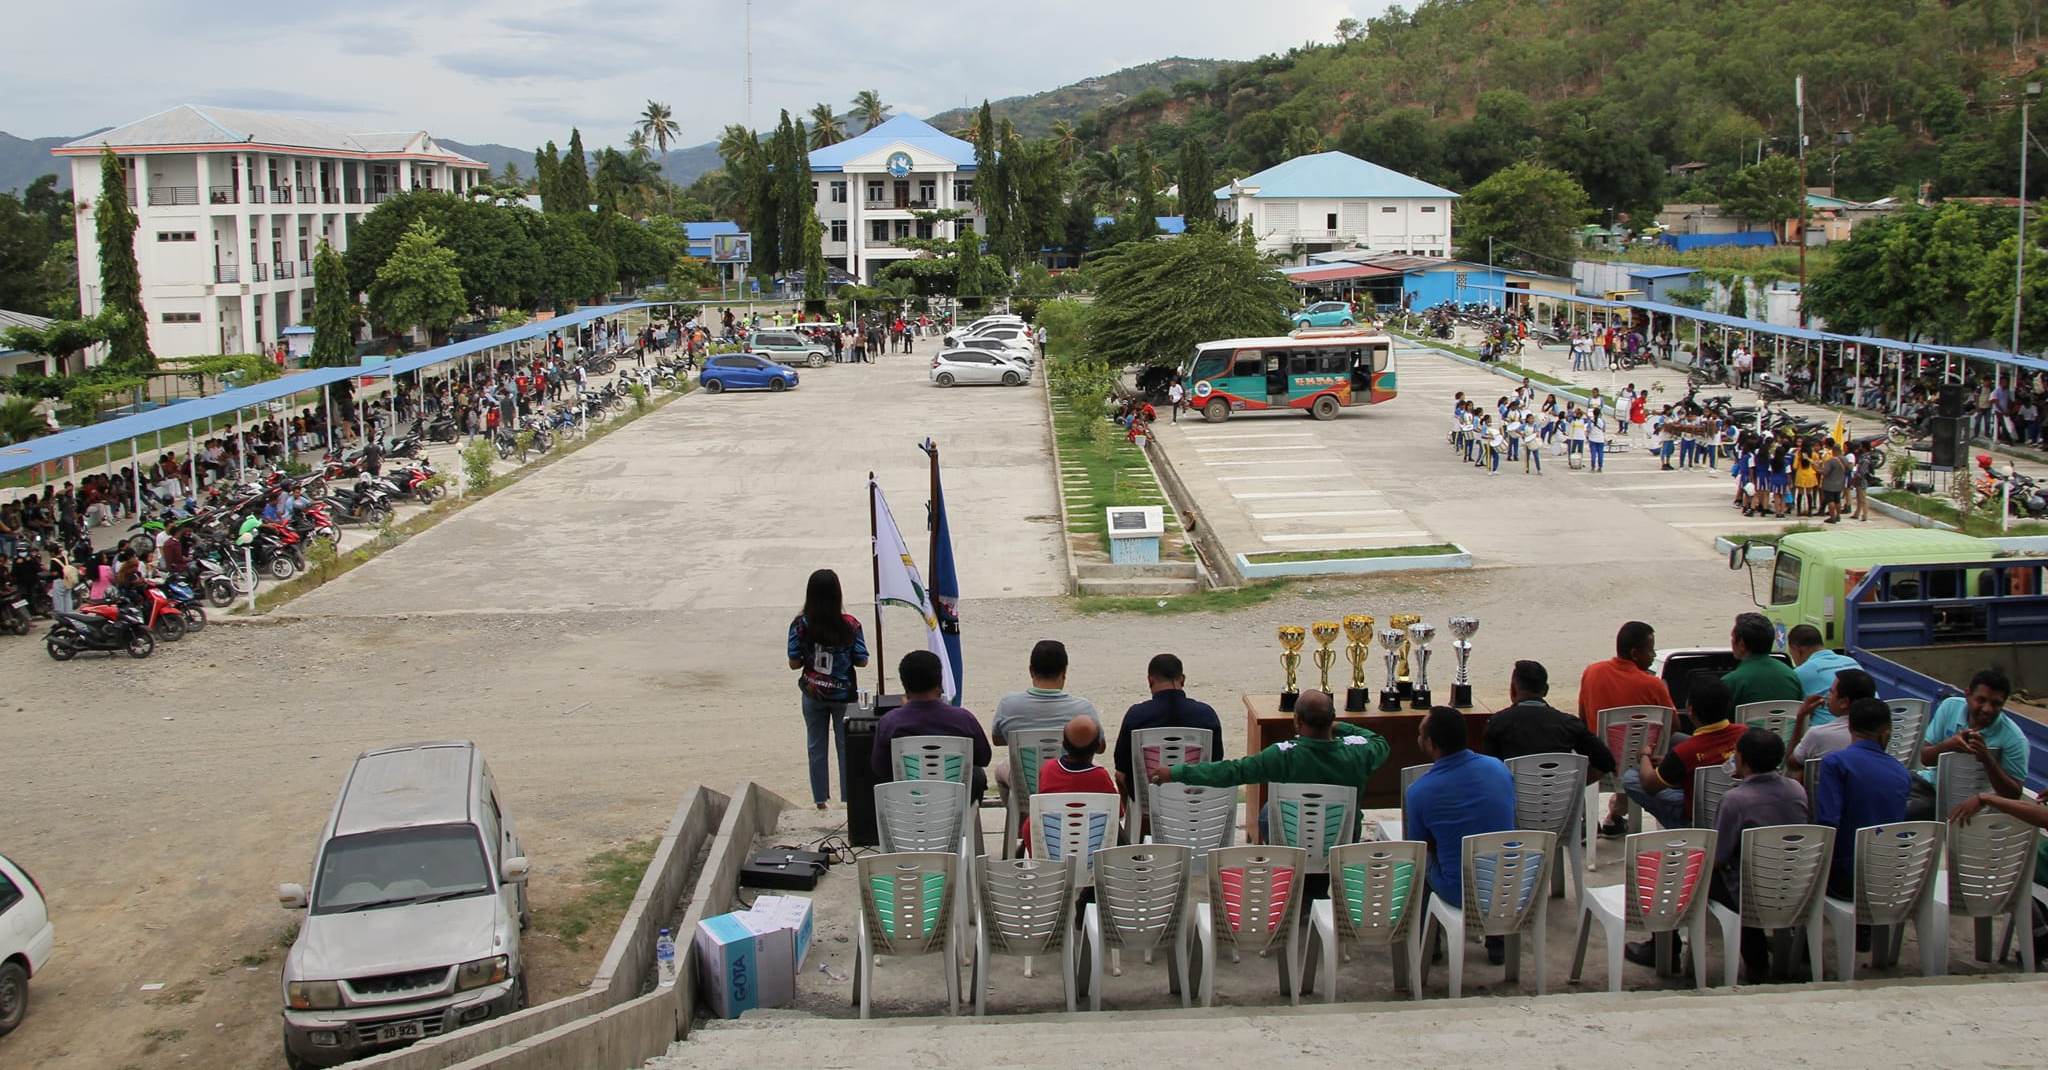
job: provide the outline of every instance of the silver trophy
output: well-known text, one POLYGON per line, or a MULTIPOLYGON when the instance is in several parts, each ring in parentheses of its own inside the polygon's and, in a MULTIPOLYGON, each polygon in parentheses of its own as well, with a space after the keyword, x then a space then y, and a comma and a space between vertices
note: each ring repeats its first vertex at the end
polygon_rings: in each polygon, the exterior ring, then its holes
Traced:
POLYGON ((1468 672, 1468 663, 1472 645, 1469 640, 1478 630, 1480 623, 1479 618, 1468 616, 1458 616, 1450 619, 1447 626, 1454 637, 1452 645, 1457 662, 1457 673, 1454 681, 1451 704, 1456 708, 1467 709, 1472 707, 1472 695, 1468 672))
POLYGON ((1386 668, 1385 685, 1381 691, 1379 706, 1380 712, 1395 712, 1401 710, 1401 701, 1396 683, 1397 673, 1397 661, 1406 632, 1397 628, 1387 628, 1378 632, 1378 640, 1383 649, 1386 668))
POLYGON ((1431 655, 1427 644, 1434 638, 1434 626, 1422 623, 1410 624, 1407 632, 1414 661, 1414 683, 1411 709, 1428 710, 1432 705, 1427 679, 1427 666, 1431 655))

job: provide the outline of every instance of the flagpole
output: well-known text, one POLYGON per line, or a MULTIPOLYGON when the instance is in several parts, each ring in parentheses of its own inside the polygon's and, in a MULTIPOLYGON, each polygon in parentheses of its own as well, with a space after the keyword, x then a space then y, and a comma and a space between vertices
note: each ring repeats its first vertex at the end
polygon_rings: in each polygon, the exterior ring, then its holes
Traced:
POLYGON ((869 474, 869 494, 871 541, 871 561, 875 596, 874 607, 874 660, 876 664, 876 682, 875 695, 878 701, 886 691, 886 662, 883 645, 883 630, 878 542, 878 525, 874 474, 871 470, 869 474))

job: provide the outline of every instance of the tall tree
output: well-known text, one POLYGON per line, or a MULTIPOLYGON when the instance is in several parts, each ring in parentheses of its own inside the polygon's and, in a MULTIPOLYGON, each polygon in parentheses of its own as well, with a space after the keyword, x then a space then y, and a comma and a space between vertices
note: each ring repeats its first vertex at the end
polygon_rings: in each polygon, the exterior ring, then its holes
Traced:
POLYGON ((106 366, 120 373, 143 374, 155 370, 156 359, 149 345, 146 314, 141 301, 141 285, 135 247, 135 234, 138 223, 128 198, 124 169, 110 147, 103 147, 101 158, 101 193, 95 208, 95 227, 99 250, 102 309, 119 313, 120 321, 109 334, 106 366))
POLYGON ((1148 238, 1160 233, 1157 218, 1159 214, 1159 182, 1149 147, 1141 142, 1134 159, 1132 168, 1136 185, 1136 194, 1133 209, 1138 236, 1148 238))
MULTIPOLYGON (((993 119, 988 101, 984 99, 976 115, 975 130, 978 136, 974 143, 975 159, 975 204, 982 218, 982 230, 990 249, 1000 261, 1009 244, 1010 219, 1012 199, 999 147, 1000 131, 993 119)), ((1011 265, 1004 263, 1005 270, 1011 265)))
POLYGON ((845 139, 845 126, 829 104, 821 102, 813 107, 810 113, 811 123, 810 147, 814 149, 826 147, 837 143, 845 139))
POLYGON ((442 234, 421 220, 415 220, 380 269, 369 291, 369 312, 375 321, 392 332, 418 328, 435 339, 468 308, 455 253, 441 244, 442 234))
POLYGON ((1178 364, 1201 342, 1222 338, 1279 334, 1287 327, 1283 310, 1295 301, 1293 288, 1252 249, 1217 229, 1207 229, 1172 241, 1123 243, 1099 258, 1091 272, 1096 294, 1091 317, 1090 340, 1094 355, 1114 365, 1178 364))
POLYGON ((821 227, 815 213, 810 213, 805 220, 803 230, 804 257, 802 262, 805 279, 804 295, 807 303, 824 301, 829 297, 828 276, 828 266, 822 251, 823 236, 821 227))
POLYGON ((1584 221, 1588 207, 1585 193, 1568 173, 1526 161, 1514 164, 1471 188, 1457 204, 1457 256, 1483 262, 1488 256, 1490 238, 1492 262, 1555 274, 1569 269, 1576 247, 1576 230, 1584 221))
MULTIPOLYGON (((680 136, 680 125, 674 120, 672 108, 667 104, 648 99, 636 129, 654 143, 664 177, 670 145, 680 136)), ((668 191, 668 202, 673 206, 673 188, 668 191)))
POLYGON ((1730 177, 1723 190, 1722 209, 1750 222, 1767 224, 1782 237, 1788 237, 1784 225, 1799 214, 1802 192, 1799 186, 1798 162, 1790 156, 1771 156, 1759 163, 1743 168, 1730 177))
POLYGON ((559 187, 566 211, 579 213, 587 212, 594 199, 589 167, 579 129, 572 128, 570 141, 561 161, 558 178, 559 187))
POLYGON ((554 213, 566 211, 560 186, 560 162, 558 149, 551 139, 545 147, 535 152, 536 188, 545 212, 554 213))
POLYGON ((1206 147, 1200 137, 1189 137, 1181 144, 1177 165, 1177 181, 1181 211, 1188 230, 1204 229, 1216 222, 1216 204, 1214 192, 1217 185, 1215 172, 1206 147))
POLYGON ((353 363, 359 314, 344 258, 323 239, 319 244, 314 260, 315 290, 312 314, 315 335, 309 363, 316 367, 330 367, 353 363))
POLYGON ((877 91, 869 89, 859 91, 852 100, 853 114, 862 120, 864 130, 872 129, 882 123, 888 117, 889 107, 885 105, 877 91))
POLYGON ((527 182, 515 160, 507 160, 500 172, 497 180, 499 185, 511 189, 524 189, 527 182))
POLYGON ((781 112, 776 135, 778 146, 775 160, 777 203, 781 249, 780 270, 802 269, 807 260, 806 222, 816 218, 815 196, 808 160, 808 137, 804 124, 785 111, 781 112))
POLYGON ((1057 154, 1063 163, 1071 163, 1081 150, 1082 145, 1073 123, 1064 119, 1052 122, 1050 135, 1057 154))

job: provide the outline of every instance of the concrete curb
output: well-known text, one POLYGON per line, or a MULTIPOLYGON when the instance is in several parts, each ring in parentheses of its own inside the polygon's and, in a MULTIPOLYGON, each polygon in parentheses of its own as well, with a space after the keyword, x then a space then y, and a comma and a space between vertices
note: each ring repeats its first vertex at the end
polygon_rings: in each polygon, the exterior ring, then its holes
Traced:
POLYGON ((1469 569, 1473 567, 1471 555, 1460 545, 1456 553, 1428 555, 1401 556, 1253 564, 1242 553, 1234 555, 1234 564, 1247 579, 1261 579, 1321 575, 1351 575, 1417 571, 1469 569))
POLYGON ((1051 396, 1049 371, 1040 376, 1038 385, 1043 402, 1047 436, 1054 467, 1055 491, 1060 520, 1060 543, 1062 556, 1066 564, 1068 594, 1077 594, 1080 589, 1077 563, 1074 558, 1071 545, 1071 521, 1064 488, 1064 477, 1055 418, 1051 396))
POLYGON ((1197 563, 1209 587, 1240 587, 1246 582, 1247 576, 1190 504, 1192 497, 1177 470, 1156 437, 1150 437, 1143 451, 1157 479, 1180 519, 1183 535, 1190 539, 1197 552, 1197 563), (1189 517, 1194 516, 1195 524, 1190 526, 1189 517))
POLYGON ((1898 520, 1914 527, 1953 531, 1959 530, 1948 524, 1892 504, 1872 496, 1867 499, 1867 503, 1871 509, 1893 519, 1898 520))

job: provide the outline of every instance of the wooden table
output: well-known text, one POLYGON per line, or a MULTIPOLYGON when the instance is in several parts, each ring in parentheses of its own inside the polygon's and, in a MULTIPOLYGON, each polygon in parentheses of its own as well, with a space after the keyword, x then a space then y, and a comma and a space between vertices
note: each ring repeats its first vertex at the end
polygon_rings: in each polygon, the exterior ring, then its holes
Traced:
MULTIPOLYGON (((1403 767, 1430 762, 1417 740, 1419 725, 1428 711, 1405 709, 1397 713, 1379 713, 1376 709, 1357 714, 1338 712, 1339 721, 1372 730, 1386 739, 1390 746, 1389 758, 1368 784, 1360 803, 1361 809, 1396 809, 1400 806, 1398 773, 1403 767)), ((1255 753, 1272 744, 1296 737, 1293 713, 1280 713, 1277 693, 1245 694, 1241 695, 1246 712, 1246 754, 1255 753)), ((1257 843, 1258 816, 1265 800, 1264 785, 1250 784, 1245 785, 1244 835, 1246 843, 1257 843)), ((1485 727, 1492 714, 1491 707, 1475 701, 1475 709, 1465 711, 1468 743, 1476 749, 1482 742, 1485 727)))

